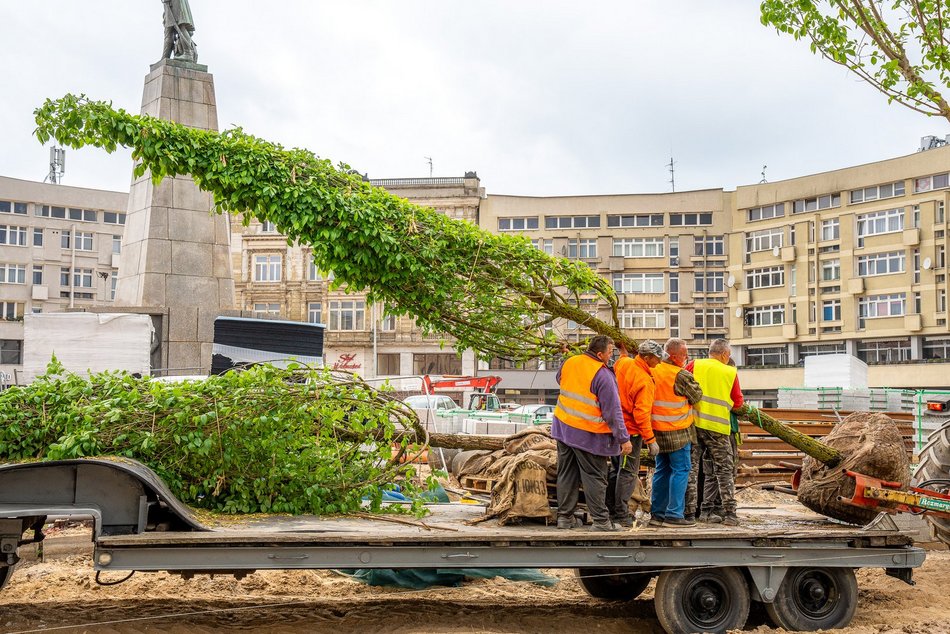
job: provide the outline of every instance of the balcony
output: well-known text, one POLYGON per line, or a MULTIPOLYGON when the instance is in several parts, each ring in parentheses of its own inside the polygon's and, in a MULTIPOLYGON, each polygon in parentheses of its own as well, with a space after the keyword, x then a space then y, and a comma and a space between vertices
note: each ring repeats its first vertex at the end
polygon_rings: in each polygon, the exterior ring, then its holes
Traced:
POLYGON ((796 248, 793 246, 786 246, 781 249, 781 257, 783 262, 794 262, 796 259, 796 248))
POLYGON ((922 318, 920 314, 915 314, 911 315, 904 315, 904 327, 907 331, 914 332, 919 332, 922 328, 922 318))
POLYGON ((865 283, 864 278, 856 277, 848 280, 847 286, 848 292, 852 295, 858 295, 863 293, 865 289, 865 283))
POLYGON ((920 230, 917 228, 910 229, 903 230, 903 235, 902 242, 904 246, 917 246, 920 242, 920 230))

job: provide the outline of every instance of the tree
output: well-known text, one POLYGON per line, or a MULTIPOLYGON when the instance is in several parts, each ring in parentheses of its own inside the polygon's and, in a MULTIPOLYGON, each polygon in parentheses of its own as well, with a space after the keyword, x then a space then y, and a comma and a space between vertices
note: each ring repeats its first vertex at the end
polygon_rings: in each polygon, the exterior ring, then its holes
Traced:
POLYGON ((950 122, 950 107, 945 96, 950 85, 950 41, 947 34, 950 27, 950 0, 792 0, 764 0, 760 6, 762 23, 799 39, 805 38, 811 42, 811 50, 836 63, 846 67, 888 97, 889 102, 895 102, 929 116, 940 116, 950 122))

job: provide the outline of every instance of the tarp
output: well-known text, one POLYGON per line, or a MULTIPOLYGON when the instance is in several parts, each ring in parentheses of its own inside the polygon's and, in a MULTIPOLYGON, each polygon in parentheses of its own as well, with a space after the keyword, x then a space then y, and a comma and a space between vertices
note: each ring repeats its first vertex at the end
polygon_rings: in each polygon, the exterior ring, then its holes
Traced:
POLYGON ((557 578, 546 575, 535 569, 511 568, 454 568, 450 569, 347 569, 340 572, 372 586, 388 586, 415 589, 419 590, 435 586, 460 586, 466 579, 479 578, 489 579, 499 577, 515 581, 525 581, 544 586, 552 586, 559 582, 557 578))

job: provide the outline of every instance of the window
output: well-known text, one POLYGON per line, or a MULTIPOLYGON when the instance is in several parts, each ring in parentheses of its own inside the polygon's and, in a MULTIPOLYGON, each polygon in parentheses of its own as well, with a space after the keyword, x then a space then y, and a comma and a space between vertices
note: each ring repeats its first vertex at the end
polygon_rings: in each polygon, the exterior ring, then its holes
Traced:
POLYGON ((323 323, 322 306, 322 302, 308 302, 308 322, 313 323, 323 323))
POLYGON ((116 270, 113 270, 110 275, 110 300, 114 301, 116 296, 118 274, 116 270))
POLYGON ((749 209, 747 213, 747 217, 749 222, 774 218, 785 216, 785 203, 777 203, 777 204, 749 209))
POLYGON ((35 285, 43 285, 43 265, 33 265, 32 272, 32 283, 35 285))
POLYGON ((281 307, 280 303, 255 303, 253 306, 253 311, 256 315, 261 317, 268 316, 279 316, 281 311, 281 307))
POLYGON ((25 265, 5 264, 0 264, 0 283, 15 284, 25 284, 25 279, 26 269, 25 265))
POLYGON ((679 303, 679 273, 670 273, 669 278, 669 298, 671 303, 679 303))
POLYGON ((23 317, 25 304, 21 302, 0 302, 0 319, 11 321, 19 319, 23 317))
POLYGON ((695 328, 700 329, 721 329, 726 327, 725 320, 725 309, 720 308, 716 309, 704 308, 706 309, 698 308, 695 313, 695 328))
POLYGON ((42 247, 44 242, 44 232, 43 228, 34 228, 33 233, 33 246, 42 247))
POLYGON ((935 214, 935 223, 944 223, 945 219, 945 201, 939 201, 936 203, 935 214))
POLYGON ((833 281, 840 280, 840 259, 834 259, 821 261, 821 281, 833 281))
POLYGON ((277 232, 275 224, 273 222, 265 220, 261 222, 261 233, 275 233, 277 232))
POLYGON ((26 246, 26 240, 27 232, 26 227, 0 225, 0 245, 26 246))
POLYGON ((670 329, 670 337, 677 338, 680 336, 679 318, 679 310, 671 310, 669 315, 670 329))
POLYGON ((720 256, 724 255, 724 236, 708 236, 704 237, 696 237, 694 244, 694 254, 697 256, 720 256))
POLYGON ((103 211, 103 222, 107 224, 113 224, 124 225, 126 221, 126 213, 103 211))
POLYGON ((788 352, 786 346, 773 346, 767 347, 747 348, 745 352, 745 366, 775 366, 788 364, 788 352))
POLYGON ((746 325, 753 326, 765 326, 780 325, 784 323, 784 317, 785 309, 783 305, 771 305, 773 306, 754 307, 748 310, 746 314, 746 325))
POLYGON ((857 216, 857 220, 858 246, 863 246, 863 238, 868 236, 902 231, 904 227, 904 208, 896 208, 857 216))
POLYGON ((905 191, 905 185, 903 180, 888 184, 880 185, 850 191, 850 203, 854 204, 882 199, 895 197, 904 195, 905 191))
POLYGON ((840 194, 830 194, 812 198, 796 200, 793 204, 793 213, 799 213, 832 208, 840 206, 840 194))
POLYGON ((70 249, 71 239, 71 235, 70 231, 65 230, 61 232, 61 249, 70 249))
POLYGON ((844 354, 846 351, 846 346, 844 342, 834 342, 822 344, 802 344, 799 349, 800 357, 827 355, 830 354, 844 354))
POLYGON ((770 267, 750 270, 746 274, 746 288, 749 289, 779 287, 784 285, 784 266, 770 267))
POLYGON ((694 289, 696 293, 721 293, 725 291, 724 280, 724 272, 708 272, 704 273, 698 272, 695 275, 695 285, 694 289))
POLYGON ((944 245, 937 245, 935 252, 935 257, 934 268, 938 270, 943 269, 946 265, 946 250, 944 245))
POLYGON ((457 355, 453 353, 413 353, 413 374, 456 375, 460 375, 462 371, 461 362, 461 358, 457 355))
POLYGON ((664 293, 664 281, 662 273, 621 273, 613 275, 613 288, 616 293, 664 293))
POLYGON ((592 215, 590 216, 545 216, 545 229, 559 229, 600 228, 600 215, 592 215))
POLYGON ((22 340, 0 340, 0 364, 7 365, 22 365, 22 340))
POLYGON ((365 301, 361 300, 340 300, 340 301, 329 301, 329 330, 336 331, 360 331, 365 330, 365 301))
POLYGON ((254 281, 263 282, 277 282, 281 281, 282 271, 282 257, 279 255, 254 255, 254 281))
POLYGON ((36 207, 36 215, 38 216, 62 219, 66 219, 66 211, 65 207, 43 205, 36 207))
POLYGON ((121 235, 112 235, 112 254, 121 254, 121 235))
POLYGON ((313 260, 310 260, 308 270, 308 281, 318 281, 322 279, 321 274, 316 264, 313 260))
POLYGON ((679 238, 671 237, 669 240, 669 249, 670 267, 679 267, 679 238))
POLYGON ((608 215, 607 220, 607 227, 612 228, 633 227, 664 226, 664 218, 663 214, 639 214, 637 215, 608 215))
POLYGON ((0 213, 10 213, 22 215, 27 215, 27 203, 0 200, 0 213))
POLYGON ((71 208, 68 211, 68 218, 74 221, 93 222, 97 222, 98 218, 97 212, 93 210, 87 210, 71 208))
POLYGON ((857 352, 859 358, 869 364, 892 363, 911 360, 911 350, 909 340, 874 340, 870 341, 859 341, 857 352))
POLYGON ((841 320, 841 301, 836 299, 837 300, 825 300, 822 304, 822 317, 823 321, 837 321, 841 320))
POLYGON ((902 251, 859 256, 858 261, 858 276, 863 277, 901 273, 905 271, 905 253, 902 251))
POLYGON ((795 264, 791 264, 789 275, 790 295, 791 297, 795 297, 797 293, 797 268, 795 264))
POLYGON ((656 329, 665 328, 665 311, 661 309, 635 309, 631 310, 621 311, 619 315, 621 327, 627 329, 656 329))
POLYGON ((923 359, 950 359, 950 338, 939 338, 925 338, 923 344, 923 359))
POLYGON ((88 268, 74 268, 72 278, 74 287, 89 288, 93 288, 93 270, 88 268))
POLYGON ((950 187, 950 174, 946 173, 934 175, 915 179, 915 193, 923 192, 950 187))
POLYGON ((705 213, 670 213, 670 226, 704 226, 713 224, 713 215, 710 211, 705 213))
POLYGON ((574 259, 592 259, 597 257, 597 239, 571 239, 568 243, 568 252, 567 257, 574 259))
POLYGON ((520 217, 498 218, 498 231, 516 231, 537 230, 539 227, 539 220, 537 216, 531 217, 520 217))
POLYGON ((821 240, 825 241, 832 240, 836 240, 840 239, 840 222, 838 218, 832 218, 834 219, 823 220, 821 227, 821 240))
POLYGON ((883 317, 900 316, 905 314, 906 310, 906 293, 896 293, 898 294, 875 295, 859 298, 859 319, 863 319, 883 317))
POLYGON ((665 253, 663 238, 659 237, 653 238, 622 238, 613 240, 613 256, 621 257, 663 257, 665 253))
POLYGON ((747 233, 746 238, 747 252, 751 253, 756 252, 771 250, 776 247, 783 247, 784 232, 784 228, 773 228, 764 230, 747 233))
POLYGON ((380 322, 380 330, 384 332, 393 332, 396 330, 397 322, 397 316, 393 314, 384 313, 384 314, 380 322))
POLYGON ((537 240, 532 240, 532 244, 538 249, 549 255, 554 255, 553 240, 549 239, 535 239, 537 240))
POLYGON ((93 233, 89 232, 76 232, 73 239, 70 231, 64 230, 61 234, 61 248, 66 249, 71 249, 73 243, 76 250, 89 251, 93 251, 93 233))
POLYGON ((377 353, 376 374, 382 376, 392 376, 400 374, 400 353, 377 353))

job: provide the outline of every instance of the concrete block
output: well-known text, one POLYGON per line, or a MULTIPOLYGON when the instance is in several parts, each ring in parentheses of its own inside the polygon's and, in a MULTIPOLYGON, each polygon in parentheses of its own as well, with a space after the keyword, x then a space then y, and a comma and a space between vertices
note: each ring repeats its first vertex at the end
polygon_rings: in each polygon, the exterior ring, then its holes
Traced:
POLYGON ((149 197, 149 190, 151 187, 151 182, 140 179, 131 186, 128 200, 127 211, 132 211, 145 209, 150 204, 149 197))
POLYGON ((203 305, 218 306, 218 282, 213 278, 177 274, 167 276, 165 286, 165 306, 171 307, 179 305, 188 305, 192 306, 203 305))
POLYGON ((167 298, 165 281, 166 275, 162 273, 143 273, 139 275, 141 288, 138 304, 134 303, 128 305, 139 305, 146 306, 163 307, 168 305, 166 298, 167 298))
POLYGON ((220 313, 219 310, 205 305, 198 307, 197 340, 204 342, 212 342, 214 335, 214 321, 220 313))
POLYGON ((156 117, 177 122, 180 118, 180 101, 163 97, 158 100, 158 113, 156 117))
POLYGON ((169 272, 180 273, 196 276, 214 277, 214 270, 211 244, 198 242, 184 242, 176 241, 170 242, 171 246, 169 266, 169 272))
POLYGON ((170 207, 181 210, 201 211, 206 215, 210 212, 212 205, 211 194, 201 191, 189 176, 181 176, 175 178, 173 184, 173 198, 170 207))
POLYGON ((158 99, 161 95, 161 83, 156 76, 155 78, 147 78, 144 85, 142 103, 143 107, 158 99))
POLYGON ((159 206, 153 206, 151 210, 148 227, 148 238, 153 239, 160 239, 164 240, 168 239, 168 211, 167 207, 159 206))
POLYGON ((199 343, 200 351, 200 371, 202 374, 206 374, 210 373, 211 367, 213 348, 213 342, 205 342, 203 341, 199 343))
POLYGON ((174 241, 186 241, 210 243, 213 241, 214 231, 208 212, 200 212, 173 208, 168 210, 168 238, 174 241))
POLYGON ((226 309, 235 308, 235 295, 234 282, 232 278, 223 279, 222 277, 217 280, 218 284, 218 298, 219 306, 223 309, 228 308, 226 309))
POLYGON ((168 346, 168 369, 180 371, 179 373, 185 373, 196 374, 201 372, 201 347, 198 341, 184 342, 169 341, 168 346))
POLYGON ((165 178, 160 184, 156 185, 152 184, 150 174, 147 174, 149 180, 149 184, 152 188, 148 202, 150 206, 172 207, 174 203, 173 194, 173 183, 174 179, 170 178, 165 178))
POLYGON ((143 256, 140 271, 147 273, 160 273, 167 274, 174 273, 176 270, 173 265, 172 250, 172 244, 169 240, 150 239, 142 243, 146 245, 143 250, 143 256))
POLYGON ((215 244, 231 246, 231 218, 229 214, 225 213, 220 213, 213 212, 214 227, 215 235, 215 244))
POLYGON ((147 230, 150 213, 148 209, 138 209, 127 214, 125 227, 123 233, 123 245, 138 242, 144 240, 147 236, 147 230))
POLYGON ((169 341, 175 342, 198 341, 198 306, 171 305, 168 309, 169 341))
POLYGON ((232 264, 230 256, 230 250, 228 245, 216 244, 212 246, 213 268, 213 276, 217 278, 230 278, 232 274, 231 267, 232 264))
POLYGON ((142 248, 144 244, 143 240, 130 243, 123 243, 119 259, 119 272, 120 278, 136 274, 140 272, 142 248))
POLYGON ((187 126, 202 129, 208 129, 210 121, 210 107, 206 104, 189 101, 178 101, 178 118, 176 120, 187 126))
POLYGON ((170 73, 163 73, 157 80, 160 86, 159 96, 168 100, 176 100, 180 99, 179 90, 179 84, 176 78, 170 73))

